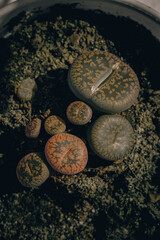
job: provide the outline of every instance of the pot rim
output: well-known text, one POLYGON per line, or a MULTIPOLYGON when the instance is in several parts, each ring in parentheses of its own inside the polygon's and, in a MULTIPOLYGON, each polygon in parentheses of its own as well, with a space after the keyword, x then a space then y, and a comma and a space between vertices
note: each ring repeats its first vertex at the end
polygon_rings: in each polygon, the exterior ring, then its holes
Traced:
POLYGON ((143 3, 136 0, 109 0, 110 1, 116 2, 123 5, 126 5, 131 8, 136 10, 137 11, 138 11, 143 14, 145 14, 147 16, 160 23, 160 12, 159 12, 155 9, 154 9, 151 7, 143 3))
MULTIPOLYGON (((10 20, 21 12, 27 10, 25 11, 37 9, 40 7, 47 8, 56 4, 75 4, 75 8, 79 8, 82 9, 82 8, 87 6, 89 11, 89 9, 99 10, 103 9, 101 5, 105 4, 106 3, 116 5, 124 8, 128 8, 128 9, 140 14, 141 15, 148 18, 152 21, 153 21, 159 25, 160 25, 160 12, 148 6, 143 3, 136 0, 78 0, 47 0, 27 0, 29 1, 23 0, 8 0, 7 3, 2 2, 0 6, 0 31, 1 33, 1 28, 3 28, 9 21, 10 20), (96 5, 97 9, 95 7, 96 5)), ((117 15, 121 16, 119 13, 117 15)), ((130 17, 130 15, 127 16, 130 17)))

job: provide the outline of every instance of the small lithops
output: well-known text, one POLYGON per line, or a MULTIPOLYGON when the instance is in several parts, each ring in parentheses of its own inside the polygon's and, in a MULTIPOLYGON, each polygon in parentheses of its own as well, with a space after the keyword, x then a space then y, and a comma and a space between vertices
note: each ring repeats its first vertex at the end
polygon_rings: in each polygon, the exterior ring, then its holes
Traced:
POLYGON ((21 101, 25 102, 28 101, 32 100, 32 99, 34 96, 37 89, 37 85, 35 81, 35 80, 28 78, 26 79, 24 79, 19 87, 17 91, 17 94, 21 101))
POLYGON ((17 177, 19 181, 23 186, 28 187, 35 188, 39 186, 46 181, 49 176, 49 170, 45 163, 44 162, 42 156, 38 153, 29 153, 20 160, 17 166, 16 171, 17 177))
POLYGON ((79 125, 83 125, 87 123, 91 120, 92 114, 92 110, 88 105, 81 101, 74 101, 76 102, 72 102, 67 108, 66 113, 68 119, 72 124, 79 125))
POLYGON ((68 83, 71 90, 78 98, 87 103, 97 110, 107 113, 111 113, 111 114, 123 111, 127 109, 134 104, 138 96, 140 87, 138 78, 132 68, 128 65, 122 61, 116 56, 108 52, 104 51, 100 51, 95 51, 86 52, 79 56, 72 64, 68 73, 68 83))
POLYGON ((31 138, 37 138, 39 135, 41 127, 41 120, 39 118, 35 118, 33 119, 26 125, 25 129, 25 133, 26 137, 31 138))
POLYGON ((88 132, 88 139, 90 146, 95 153, 100 157, 107 160, 111 161, 115 161, 120 160, 127 156, 131 150, 134 144, 134 133, 133 129, 131 125, 127 119, 120 115, 103 115, 97 119, 89 129, 88 132))
POLYGON ((45 120, 44 127, 46 132, 50 135, 56 135, 56 134, 64 132, 66 129, 66 125, 63 119, 58 116, 54 115, 51 116, 50 116, 45 120))
POLYGON ((83 141, 79 138, 71 134, 65 133, 60 133, 50 138, 46 144, 45 149, 45 155, 47 160, 53 169, 58 172, 63 174, 67 174, 69 175, 78 173, 82 171, 85 167, 87 163, 88 159, 88 152, 86 147, 83 141))

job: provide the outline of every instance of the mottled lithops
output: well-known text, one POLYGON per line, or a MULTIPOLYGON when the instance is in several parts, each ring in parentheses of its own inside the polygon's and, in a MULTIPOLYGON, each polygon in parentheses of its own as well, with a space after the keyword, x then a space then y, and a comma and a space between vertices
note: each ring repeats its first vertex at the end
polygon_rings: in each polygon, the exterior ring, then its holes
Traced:
POLYGON ((37 138, 39 135, 41 127, 41 120, 37 118, 35 118, 29 122, 26 126, 25 129, 25 133, 26 137, 31 138, 37 138))
POLYGON ((88 152, 86 147, 83 141, 79 138, 71 134, 65 133, 60 133, 50 138, 46 144, 45 149, 45 155, 47 160, 51 166, 54 170, 63 174, 67 174, 69 175, 78 173, 82 171, 85 167, 87 163, 88 159, 88 152))
POLYGON ((74 101, 76 102, 72 102, 67 108, 66 114, 69 121, 74 124, 77 125, 83 125, 87 123, 91 120, 92 114, 92 110, 88 105, 81 101, 74 101))
POLYGON ((32 100, 32 99, 34 96, 37 88, 37 84, 36 84, 35 80, 28 78, 26 79, 24 79, 21 83, 17 91, 17 94, 21 101, 23 101, 23 102, 32 100))
POLYGON ((123 111, 129 108, 133 104, 134 104, 138 96, 140 87, 138 79, 135 73, 132 68, 123 62, 117 57, 109 52, 101 51, 96 51, 86 52, 78 57, 71 66, 68 75, 68 83, 70 88, 75 95, 80 99, 86 102, 93 107, 99 111, 112 114, 123 111))
POLYGON ((132 127, 128 120, 123 117, 124 116, 116 115, 104 115, 100 117, 99 117, 88 130, 88 140, 91 147, 94 152, 100 157, 107 160, 112 161, 116 161, 122 159, 128 155, 132 148, 134 143, 134 132, 132 127))
POLYGON ((23 186, 28 187, 34 188, 39 186, 46 181, 49 176, 49 170, 45 163, 44 162, 42 156, 38 153, 29 153, 20 160, 17 166, 16 171, 17 177, 19 181, 23 186))
POLYGON ((63 119, 58 116, 54 115, 53 115, 51 116, 50 116, 45 120, 44 127, 46 131, 49 135, 53 135, 64 132, 66 129, 66 125, 63 119))

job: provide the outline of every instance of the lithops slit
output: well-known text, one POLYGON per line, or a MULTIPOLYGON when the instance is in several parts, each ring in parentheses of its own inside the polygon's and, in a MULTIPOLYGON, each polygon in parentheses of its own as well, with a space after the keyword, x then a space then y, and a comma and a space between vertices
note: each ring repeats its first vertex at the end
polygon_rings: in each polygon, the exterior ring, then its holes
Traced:
POLYGON ((113 66, 108 69, 107 70, 97 81, 91 88, 91 95, 92 95, 99 90, 102 85, 103 87, 103 85, 109 78, 113 72, 114 71, 119 68, 119 63, 115 63, 113 66))

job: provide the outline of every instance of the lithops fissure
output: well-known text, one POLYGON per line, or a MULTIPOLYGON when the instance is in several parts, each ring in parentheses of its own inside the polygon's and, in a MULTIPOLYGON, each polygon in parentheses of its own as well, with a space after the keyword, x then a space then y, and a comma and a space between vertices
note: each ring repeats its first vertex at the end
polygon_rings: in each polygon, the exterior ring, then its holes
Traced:
POLYGON ((92 149, 96 154, 102 158, 110 161, 114 161, 122 159, 128 155, 132 148, 134 144, 134 132, 132 127, 128 120, 123 117, 124 116, 116 115, 104 115, 100 117, 93 123, 93 124, 88 131, 88 140, 90 145, 92 149))
POLYGON ((138 96, 140 87, 138 79, 135 73, 130 66, 121 61, 118 57, 108 52, 98 51, 86 52, 78 57, 71 66, 68 75, 68 83, 70 88, 75 95, 80 99, 86 102, 96 109, 103 112, 110 113, 115 113, 123 111, 129 108, 133 104, 134 104, 138 96))
POLYGON ((115 70, 119 68, 119 63, 117 63, 113 65, 109 68, 107 69, 106 70, 103 75, 98 78, 97 79, 97 80, 93 86, 91 88, 91 95, 92 95, 97 91, 101 89, 99 88, 103 86, 103 84, 105 84, 108 79, 109 81, 109 77, 111 77, 111 75, 113 72, 115 70))

